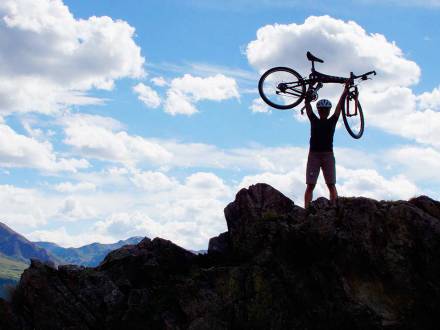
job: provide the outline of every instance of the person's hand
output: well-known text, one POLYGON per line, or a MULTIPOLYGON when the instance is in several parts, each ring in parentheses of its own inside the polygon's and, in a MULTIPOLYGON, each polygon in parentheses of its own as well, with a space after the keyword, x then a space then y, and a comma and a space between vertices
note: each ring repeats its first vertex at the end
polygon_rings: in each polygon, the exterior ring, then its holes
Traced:
POLYGON ((343 94, 344 94, 348 93, 351 83, 350 79, 346 79, 348 80, 345 82, 343 94))
POLYGON ((305 100, 306 103, 310 103, 313 99, 313 89, 309 88, 306 93, 305 100))

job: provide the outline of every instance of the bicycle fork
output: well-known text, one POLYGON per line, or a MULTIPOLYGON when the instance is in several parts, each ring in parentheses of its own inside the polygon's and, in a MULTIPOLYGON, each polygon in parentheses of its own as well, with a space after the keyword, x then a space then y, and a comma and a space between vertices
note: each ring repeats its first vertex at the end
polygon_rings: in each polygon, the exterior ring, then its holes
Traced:
POLYGON ((353 91, 349 92, 349 93, 346 98, 346 116, 348 117, 357 116, 358 114, 358 90, 357 86, 355 86, 353 91), (354 113, 351 114, 350 111, 350 107, 349 103, 351 99, 352 101, 354 98, 354 113))

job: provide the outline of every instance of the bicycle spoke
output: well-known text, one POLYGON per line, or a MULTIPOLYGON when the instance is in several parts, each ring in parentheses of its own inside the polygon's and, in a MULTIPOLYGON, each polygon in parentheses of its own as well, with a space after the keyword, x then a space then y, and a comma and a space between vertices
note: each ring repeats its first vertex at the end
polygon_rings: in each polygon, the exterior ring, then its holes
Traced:
POLYGON ((265 102, 271 106, 278 109, 283 110, 291 109, 298 105, 303 99, 305 95, 305 85, 301 76, 295 71, 289 68, 283 67, 275 67, 265 72, 261 77, 258 84, 258 90, 260 95, 265 102))
MULTIPOLYGON (((284 93, 292 95, 296 97, 300 97, 302 94, 302 92, 301 91, 293 90, 295 92, 289 92, 287 91, 284 93)), ((290 87, 289 90, 291 90, 290 87)))
POLYGON ((291 91, 294 93, 288 93, 296 96, 298 96, 298 97, 302 95, 302 90, 299 90, 295 88, 289 88, 289 91, 291 91))

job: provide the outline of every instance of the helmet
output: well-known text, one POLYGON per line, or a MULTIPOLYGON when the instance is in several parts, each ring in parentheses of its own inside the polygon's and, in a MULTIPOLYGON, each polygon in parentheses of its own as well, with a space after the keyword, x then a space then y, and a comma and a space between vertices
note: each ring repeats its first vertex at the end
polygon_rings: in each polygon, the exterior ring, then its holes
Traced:
POLYGON ((329 100, 325 99, 320 99, 317 103, 316 107, 319 109, 319 108, 323 108, 330 109, 332 106, 331 102, 329 100))

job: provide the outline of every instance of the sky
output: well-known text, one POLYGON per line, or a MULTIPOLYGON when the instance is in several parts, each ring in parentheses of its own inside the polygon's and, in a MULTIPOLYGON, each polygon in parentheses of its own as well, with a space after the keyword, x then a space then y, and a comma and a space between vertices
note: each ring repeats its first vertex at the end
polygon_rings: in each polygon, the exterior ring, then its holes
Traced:
MULTIPOLYGON (((440 90, 438 58, 440 1, 354 0, 350 1, 224 0, 173 0, 151 1, 129 0, 3 0, 0 4, 0 210, 0 220, 33 241, 50 241, 66 247, 98 242, 108 243, 133 236, 162 237, 189 249, 206 249, 210 238, 227 230, 223 210, 241 188, 260 182, 270 183, 302 207, 310 125, 297 109, 285 111, 272 109, 259 98, 257 87, 259 76, 273 66, 289 66, 305 76, 311 71, 305 55, 308 50, 326 62, 317 65, 318 71, 341 76, 375 70, 379 75, 359 85, 367 129, 362 138, 356 141, 349 136, 340 119, 334 138, 338 191, 341 196, 364 196, 381 200, 407 199, 424 194, 440 200, 440 90)), ((337 103, 341 86, 325 86, 319 94, 337 103)), ((321 176, 315 191, 315 197, 328 195, 321 176)))

